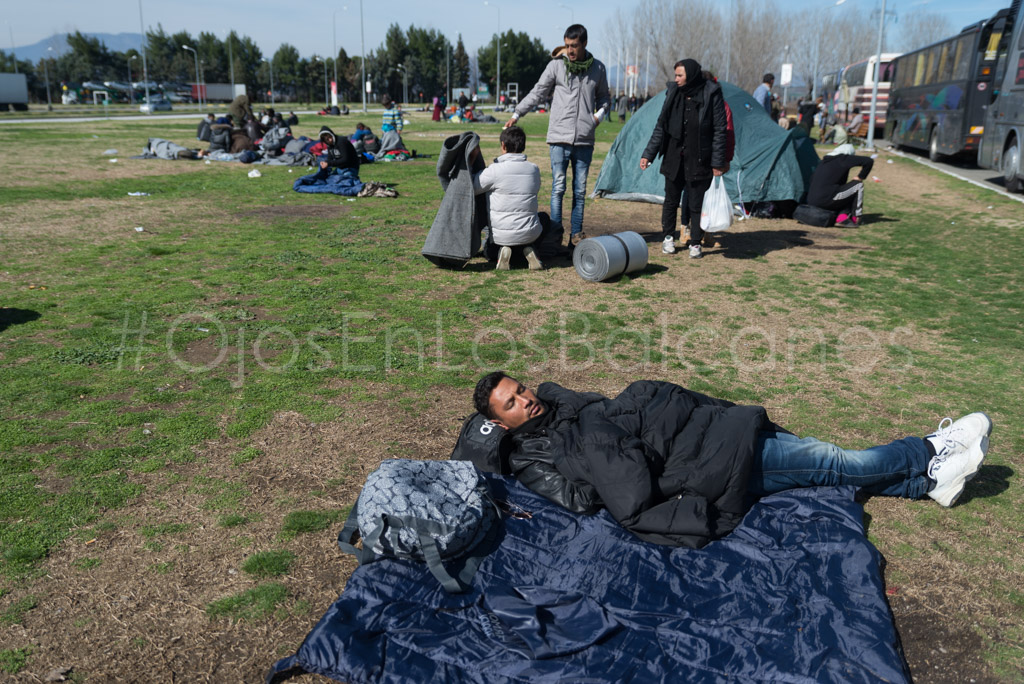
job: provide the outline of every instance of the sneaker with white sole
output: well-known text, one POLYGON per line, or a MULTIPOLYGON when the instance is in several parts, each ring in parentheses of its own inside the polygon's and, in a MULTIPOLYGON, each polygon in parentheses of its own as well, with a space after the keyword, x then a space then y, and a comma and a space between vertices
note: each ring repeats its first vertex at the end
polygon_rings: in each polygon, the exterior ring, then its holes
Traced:
POLYGON ((694 244, 689 247, 689 257, 692 259, 698 259, 703 257, 702 249, 700 244, 694 244))
POLYGON ((503 246, 500 250, 496 270, 509 270, 509 264, 512 252, 511 247, 503 246))
POLYGON ((531 246, 525 246, 523 252, 525 257, 529 265, 529 270, 543 270, 544 267, 537 254, 535 249, 531 246))
POLYGON ((666 254, 675 254, 677 250, 674 245, 674 238, 671 236, 666 236, 663 241, 662 252, 666 254))
POLYGON ((936 454, 929 462, 927 473, 937 484, 927 495, 946 508, 952 506, 963 492, 966 482, 975 477, 987 453, 992 423, 986 414, 978 412, 967 415, 954 422, 949 418, 944 418, 936 432, 923 438, 932 445, 936 454))

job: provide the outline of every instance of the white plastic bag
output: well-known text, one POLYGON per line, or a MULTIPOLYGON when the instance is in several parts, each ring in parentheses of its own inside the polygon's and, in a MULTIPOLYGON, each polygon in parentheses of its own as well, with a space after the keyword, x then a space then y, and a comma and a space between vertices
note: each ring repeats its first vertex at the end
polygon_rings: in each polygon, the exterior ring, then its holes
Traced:
POLYGON ((721 176, 716 176, 704 197, 701 214, 700 225, 701 229, 710 233, 718 233, 729 229, 732 225, 733 215, 731 203, 723 180, 721 176))

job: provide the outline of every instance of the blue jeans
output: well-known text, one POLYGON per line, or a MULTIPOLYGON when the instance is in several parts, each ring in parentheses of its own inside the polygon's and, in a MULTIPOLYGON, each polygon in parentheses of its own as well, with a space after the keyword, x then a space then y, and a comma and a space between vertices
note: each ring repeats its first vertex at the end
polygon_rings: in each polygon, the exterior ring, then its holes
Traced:
POLYGON ((762 496, 798 487, 848 485, 862 487, 867 493, 916 499, 923 497, 934 485, 925 473, 931 455, 923 438, 910 437, 860 451, 848 450, 810 437, 800 438, 788 433, 760 432, 750 478, 749 490, 753 495, 762 496))
POLYGON ((553 180, 552 184, 550 208, 552 221, 561 227, 563 214, 562 208, 564 195, 566 191, 566 180, 568 168, 571 162, 573 170, 573 197, 571 217, 571 234, 576 234, 582 231, 587 178, 593 154, 593 146, 562 144, 549 144, 553 180))

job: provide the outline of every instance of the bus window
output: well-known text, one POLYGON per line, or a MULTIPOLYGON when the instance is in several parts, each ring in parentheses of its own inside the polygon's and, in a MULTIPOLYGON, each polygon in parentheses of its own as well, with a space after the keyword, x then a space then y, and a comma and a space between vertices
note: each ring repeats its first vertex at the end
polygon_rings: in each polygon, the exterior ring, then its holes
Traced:
POLYGON ((924 83, 929 85, 935 82, 936 72, 938 47, 928 50, 927 67, 925 75, 924 83))
POLYGON ((968 78, 970 67, 970 46, 968 42, 971 36, 966 36, 956 40, 956 55, 954 61, 954 67, 953 80, 963 80, 968 78))
POLYGON ((893 79, 895 64, 891 62, 882 63, 880 75, 880 82, 891 82, 893 79))
POLYGON ((996 59, 998 51, 998 47, 1002 33, 997 31, 993 31, 989 38, 989 40, 985 50, 984 59, 986 61, 990 61, 996 59))
POLYGON ((937 82, 946 82, 952 79, 953 63, 949 58, 950 43, 948 42, 941 46, 941 50, 938 69, 937 82))
POLYGON ((916 62, 913 83, 914 86, 918 86, 923 83, 925 63, 926 58, 924 53, 920 53, 917 55, 916 62))

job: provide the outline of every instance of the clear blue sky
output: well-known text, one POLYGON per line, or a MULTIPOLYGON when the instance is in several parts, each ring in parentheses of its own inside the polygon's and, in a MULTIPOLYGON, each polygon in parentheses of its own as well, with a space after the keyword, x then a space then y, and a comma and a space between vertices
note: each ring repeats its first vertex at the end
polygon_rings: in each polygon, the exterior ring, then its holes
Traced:
MULTIPOLYGON (((515 2, 472 0, 363 0, 365 43, 367 52, 381 44, 390 23, 436 29, 447 35, 453 43, 461 32, 468 51, 473 52, 496 32, 500 24, 502 31, 510 28, 537 37, 551 47, 560 43, 564 28, 574 20, 587 26, 592 49, 599 58, 605 58, 601 45, 606 24, 618 7, 627 10, 633 3, 607 0, 519 0, 515 2)), ((142 0, 142 13, 147 28, 161 23, 167 33, 186 30, 195 35, 204 30, 224 36, 228 28, 253 38, 265 54, 272 54, 282 42, 295 45, 303 56, 332 54, 334 39, 332 24, 336 17, 337 43, 351 54, 360 53, 359 0, 244 0, 240 2, 223 2, 216 0, 142 0)), ((10 52, 12 33, 15 46, 33 44, 53 34, 73 31, 113 33, 140 32, 138 0, 40 0, 36 2, 1 0, 3 22, 0 46, 10 52)), ((1010 4, 1010 0, 888 0, 888 7, 900 15, 920 9, 947 14, 956 28, 988 17, 1010 4)), ((880 0, 848 0, 835 11, 843 12, 852 7, 880 7, 880 0)), ((824 7, 836 4, 834 0, 801 0, 800 7, 824 7)), ((899 22, 888 30, 899 31, 899 22)))

